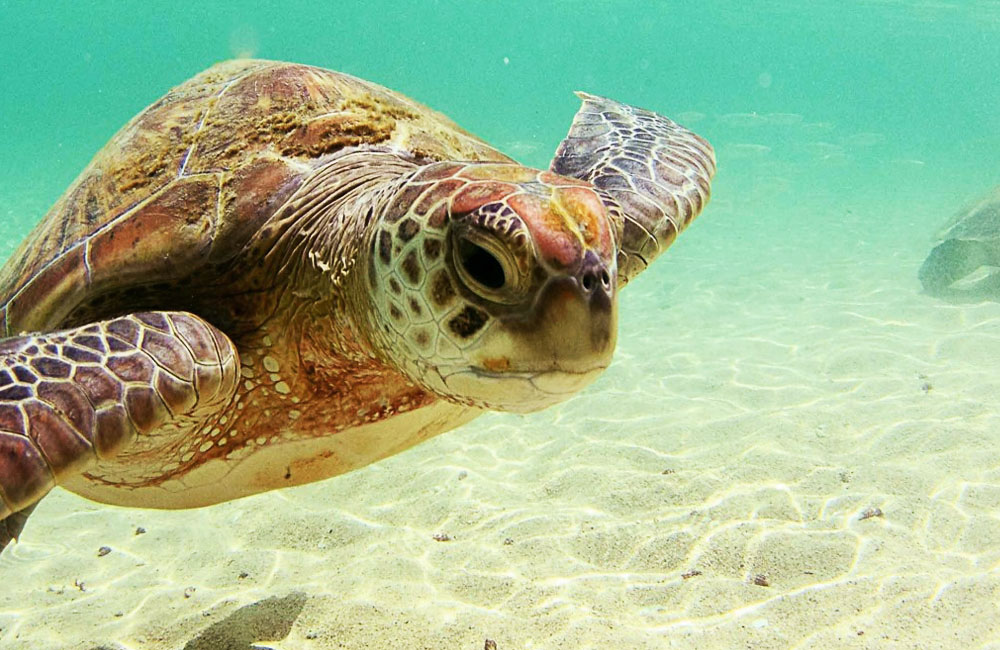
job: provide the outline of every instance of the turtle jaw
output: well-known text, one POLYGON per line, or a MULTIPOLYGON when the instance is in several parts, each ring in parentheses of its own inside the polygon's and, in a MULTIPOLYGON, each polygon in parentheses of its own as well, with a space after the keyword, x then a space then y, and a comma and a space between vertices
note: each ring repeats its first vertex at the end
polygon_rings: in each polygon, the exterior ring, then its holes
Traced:
POLYGON ((551 370, 534 373, 526 372, 497 372, 475 367, 459 367, 442 376, 446 385, 452 392, 465 396, 480 407, 501 411, 524 413, 539 411, 567 400, 596 379, 605 370, 606 366, 599 366, 587 371, 575 372, 551 370), (476 400, 475 395, 480 395, 482 399, 476 400))
POLYGON ((486 408, 515 412, 531 412, 562 402, 594 381, 609 365, 615 348, 617 335, 617 296, 613 287, 607 292, 584 287, 574 276, 561 275, 551 279, 538 294, 531 309, 495 316, 473 349, 467 350, 466 364, 438 367, 437 371, 449 392, 486 408))

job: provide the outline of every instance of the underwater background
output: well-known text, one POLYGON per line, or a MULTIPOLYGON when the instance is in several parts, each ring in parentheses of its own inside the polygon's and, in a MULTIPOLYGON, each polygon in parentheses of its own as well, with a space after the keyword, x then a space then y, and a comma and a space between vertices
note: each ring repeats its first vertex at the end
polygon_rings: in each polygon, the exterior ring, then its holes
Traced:
POLYGON ((596 383, 564 405, 531 415, 491 414, 381 463, 325 482, 192 511, 164 512, 107 507, 56 489, 35 511, 20 541, 0 555, 0 649, 483 648, 489 638, 499 648, 1000 648, 1000 303, 947 303, 922 294, 916 273, 946 219, 1000 183, 1000 2, 987 0, 691 1, 642 0, 283 2, 0 2, 0 260, 7 257, 114 131, 173 86, 225 57, 250 56, 313 64, 365 77, 431 106, 525 164, 546 167, 579 105, 571 91, 584 90, 661 112, 698 132, 715 146, 719 167, 707 210, 663 257, 622 293, 616 361, 596 383))

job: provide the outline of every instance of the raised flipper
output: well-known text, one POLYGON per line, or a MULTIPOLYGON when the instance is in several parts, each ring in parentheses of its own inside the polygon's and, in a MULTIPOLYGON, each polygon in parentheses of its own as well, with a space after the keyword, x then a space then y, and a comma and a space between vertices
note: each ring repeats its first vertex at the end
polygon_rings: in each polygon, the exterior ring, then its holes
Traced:
POLYGON ((591 182, 599 191, 617 228, 619 286, 623 286, 653 261, 699 213, 710 197, 710 182, 716 168, 713 148, 704 139, 663 116, 601 97, 578 92, 583 104, 576 115, 567 136, 560 145, 550 166, 553 172, 591 182))
POLYGON ((19 336, 0 341, 0 549, 19 534, 34 504, 65 477, 85 471, 99 460, 112 457, 136 438, 180 416, 191 418, 214 413, 233 398, 239 370, 238 354, 231 341, 219 330, 192 314, 176 312, 146 312, 63 331, 19 336))

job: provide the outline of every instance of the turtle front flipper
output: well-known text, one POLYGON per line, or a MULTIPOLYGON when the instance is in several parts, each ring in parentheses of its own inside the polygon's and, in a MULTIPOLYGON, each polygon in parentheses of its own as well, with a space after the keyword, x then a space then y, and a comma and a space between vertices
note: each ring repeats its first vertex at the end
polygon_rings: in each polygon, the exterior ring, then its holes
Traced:
POLYGON ((136 438, 180 417, 197 419, 214 413, 233 398, 240 364, 234 345, 221 331, 194 315, 178 312, 148 312, 134 314, 69 330, 19 336, 0 341, 0 549, 19 534, 33 505, 66 477, 85 471, 100 459, 111 458, 136 438))
POLYGON ((550 166, 552 172, 590 182, 595 186, 607 206, 617 232, 619 286, 623 286, 656 258, 697 215, 708 201, 710 194, 710 182, 716 168, 713 148, 704 139, 667 118, 653 112, 578 91, 583 104, 576 115, 567 136, 560 145, 550 166))

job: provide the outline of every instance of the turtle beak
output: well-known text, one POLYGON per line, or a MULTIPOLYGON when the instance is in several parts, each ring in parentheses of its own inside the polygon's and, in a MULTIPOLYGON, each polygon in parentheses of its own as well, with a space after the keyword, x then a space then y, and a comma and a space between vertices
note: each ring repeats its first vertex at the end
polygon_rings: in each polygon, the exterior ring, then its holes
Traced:
POLYGON ((564 276, 551 279, 539 294, 534 307, 524 315, 505 317, 498 319, 503 326, 495 331, 505 331, 522 343, 509 355, 512 367, 542 371, 549 370, 583 373, 607 367, 613 353, 617 336, 617 305, 613 289, 585 289, 577 278, 564 276))
POLYGON ((538 295, 534 308, 522 315, 502 317, 484 336, 471 360, 477 371, 478 382, 492 384, 490 391, 493 408, 518 412, 536 411, 564 401, 594 381, 610 364, 617 338, 617 304, 613 288, 609 291, 598 289, 585 290, 577 278, 564 276, 550 280, 538 295))

